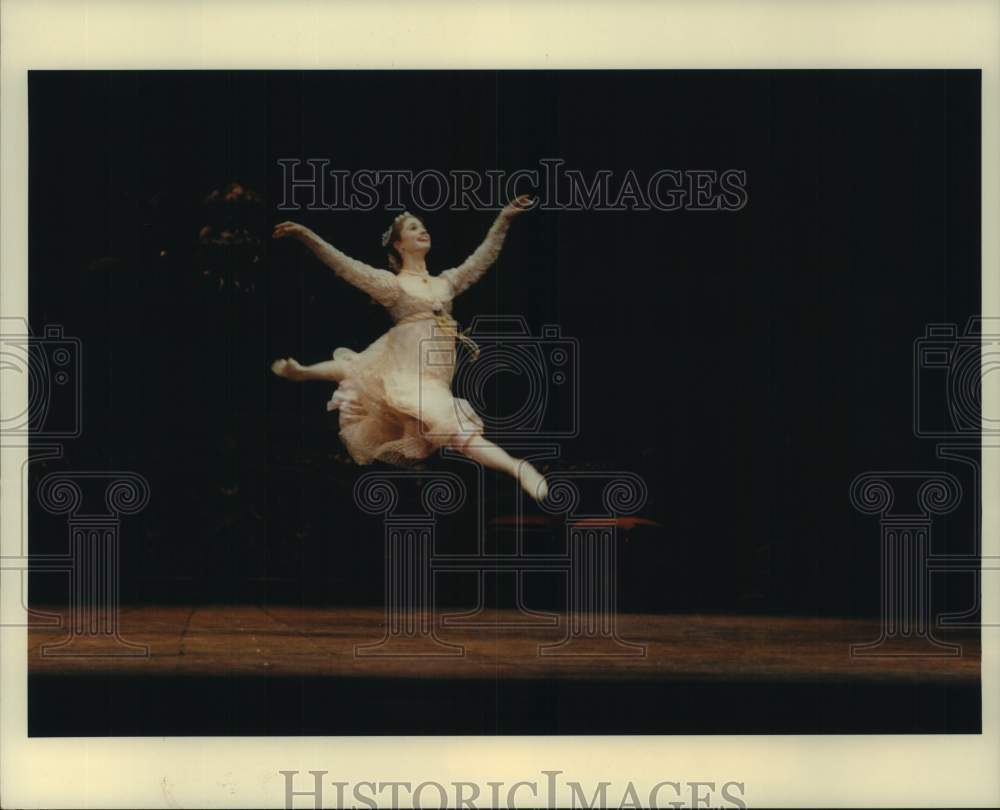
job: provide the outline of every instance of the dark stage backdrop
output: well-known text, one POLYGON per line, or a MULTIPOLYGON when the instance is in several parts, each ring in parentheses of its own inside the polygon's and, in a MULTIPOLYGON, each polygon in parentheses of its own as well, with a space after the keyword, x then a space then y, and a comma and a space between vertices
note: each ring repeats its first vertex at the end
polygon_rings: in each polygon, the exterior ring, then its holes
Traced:
MULTIPOLYGON (((34 72, 30 74, 30 316, 35 332, 52 323, 82 341, 82 436, 65 443, 65 456, 32 464, 33 478, 54 470, 134 470, 149 479, 149 507, 122 522, 122 597, 125 602, 266 600, 349 605, 382 604, 382 523, 355 508, 351 489, 362 468, 344 463, 335 414, 324 411, 333 385, 280 381, 268 368, 280 356, 318 362, 340 345, 360 350, 390 326, 388 316, 295 244, 267 239, 274 222, 296 218, 359 260, 384 265, 378 237, 392 216, 381 212, 282 214, 280 158, 329 158, 331 168, 518 170, 554 157, 587 176, 600 169, 648 176, 661 168, 746 171, 748 203, 740 212, 531 211, 514 222, 497 267, 455 303, 455 317, 518 313, 536 331, 551 323, 579 342, 580 436, 564 443, 561 465, 638 472, 650 488, 644 516, 660 526, 634 530, 622 546, 621 607, 641 611, 717 610, 828 615, 878 615, 879 535, 877 520, 853 510, 849 482, 865 470, 949 470, 971 489, 970 467, 936 458, 933 441, 913 435, 914 343, 931 323, 964 323, 980 311, 979 73, 974 71, 448 72, 34 72), (228 208, 204 198, 235 180, 262 196, 236 214, 252 241, 217 243, 228 208)), ((481 241, 495 213, 438 211, 423 216, 433 236, 432 273, 460 262, 481 241)), ((971 553, 977 517, 968 496, 952 515, 935 521, 936 552, 971 553)), ((65 552, 67 523, 31 502, 31 554, 65 552)), ((962 609, 975 602, 972 577, 956 575, 934 590, 941 607, 962 609)), ((64 600, 67 586, 60 576, 36 572, 30 590, 36 603, 64 600)), ((499 379, 491 394, 501 411, 519 396, 518 379, 499 379)), ((467 542, 467 516, 450 519, 443 541, 454 551, 467 542)), ((514 483, 490 474, 491 503, 506 511, 514 483)), ((436 457, 427 464, 473 480, 469 465, 436 457)), ((945 380, 920 394, 942 408, 945 380)))

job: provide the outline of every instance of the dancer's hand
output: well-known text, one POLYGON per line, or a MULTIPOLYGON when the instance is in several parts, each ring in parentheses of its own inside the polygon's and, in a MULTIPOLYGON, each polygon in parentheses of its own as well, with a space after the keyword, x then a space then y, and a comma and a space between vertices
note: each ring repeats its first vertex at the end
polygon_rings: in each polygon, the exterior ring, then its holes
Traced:
POLYGON ((311 233, 310 229, 300 224, 289 221, 276 224, 271 237, 276 239, 280 238, 291 237, 301 239, 307 236, 311 233))
POLYGON ((528 209, 534 204, 535 200, 530 194, 524 194, 517 197, 505 206, 503 213, 508 216, 514 216, 528 209))

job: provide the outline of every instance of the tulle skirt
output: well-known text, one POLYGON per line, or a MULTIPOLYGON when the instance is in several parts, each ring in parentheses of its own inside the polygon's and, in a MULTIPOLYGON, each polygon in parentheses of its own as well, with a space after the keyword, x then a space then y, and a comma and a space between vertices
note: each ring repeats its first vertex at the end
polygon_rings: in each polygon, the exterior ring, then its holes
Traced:
POLYGON ((452 395, 451 384, 454 372, 455 340, 434 335, 431 320, 396 325, 360 353, 344 347, 334 350, 333 357, 338 363, 339 383, 327 406, 328 411, 339 411, 340 436, 353 460, 363 466, 377 460, 400 466, 408 466, 428 457, 441 447, 461 448, 483 431, 483 422, 467 400, 452 395))

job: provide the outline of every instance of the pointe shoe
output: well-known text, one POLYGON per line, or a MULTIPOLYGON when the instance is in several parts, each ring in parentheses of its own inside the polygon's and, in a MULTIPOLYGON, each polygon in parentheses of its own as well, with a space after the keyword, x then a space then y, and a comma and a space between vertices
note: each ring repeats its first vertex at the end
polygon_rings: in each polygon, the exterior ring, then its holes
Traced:
POLYGON ((519 480, 523 489, 535 500, 539 502, 544 500, 547 496, 548 492, 548 486, 544 477, 529 462, 522 462, 519 472, 519 480))
POLYGON ((297 380, 301 379, 302 369, 301 365, 293 358, 278 359, 272 364, 271 369, 277 375, 292 380, 297 380))

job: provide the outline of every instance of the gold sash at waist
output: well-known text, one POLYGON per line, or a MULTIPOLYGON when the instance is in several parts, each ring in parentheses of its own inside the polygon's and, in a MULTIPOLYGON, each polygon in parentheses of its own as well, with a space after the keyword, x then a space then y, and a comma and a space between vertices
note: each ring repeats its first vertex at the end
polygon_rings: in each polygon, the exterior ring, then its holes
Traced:
POLYGON ((443 336, 456 338, 465 345, 471 355, 471 361, 477 360, 480 354, 480 349, 473 339, 459 329, 458 323, 448 313, 427 311, 414 313, 403 317, 396 321, 396 325, 412 323, 424 320, 435 320, 443 336))

